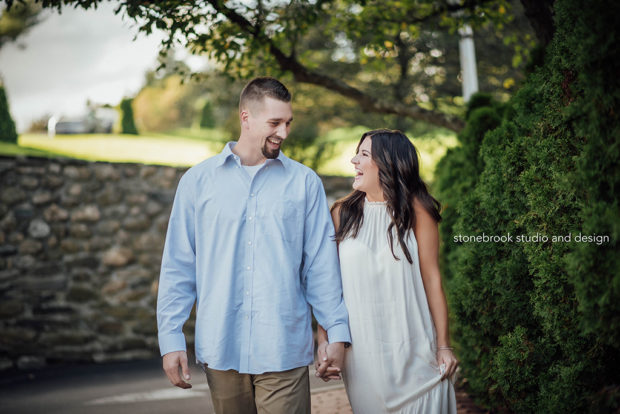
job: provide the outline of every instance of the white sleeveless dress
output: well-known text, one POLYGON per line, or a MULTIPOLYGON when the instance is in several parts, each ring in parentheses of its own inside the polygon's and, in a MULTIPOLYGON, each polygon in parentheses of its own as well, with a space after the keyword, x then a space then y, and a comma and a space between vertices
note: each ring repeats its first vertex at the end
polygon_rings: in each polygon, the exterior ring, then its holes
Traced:
POLYGON ((394 252, 400 260, 395 260, 390 249, 387 233, 387 229, 391 221, 384 202, 371 202, 365 201, 363 223, 356 238, 347 238, 340 243, 339 250, 344 299, 349 313, 352 346, 346 350, 344 368, 342 374, 354 414, 406 413, 456 413, 455 393, 451 380, 440 381, 441 376, 436 359, 436 335, 420 272, 417 243, 414 233, 410 231, 406 240, 414 264, 409 263, 401 249, 394 231, 394 252))

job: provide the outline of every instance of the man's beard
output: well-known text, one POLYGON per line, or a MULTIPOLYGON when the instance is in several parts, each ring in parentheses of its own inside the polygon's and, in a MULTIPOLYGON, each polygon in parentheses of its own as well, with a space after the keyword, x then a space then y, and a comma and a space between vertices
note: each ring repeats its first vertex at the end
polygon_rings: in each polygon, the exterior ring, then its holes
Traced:
POLYGON ((268 159, 274 159, 278 157, 279 155, 281 143, 284 141, 282 139, 276 138, 280 143, 280 144, 277 149, 270 149, 268 146, 269 144, 267 140, 273 137, 268 137, 265 141, 263 146, 261 150, 262 150, 262 154, 268 159))

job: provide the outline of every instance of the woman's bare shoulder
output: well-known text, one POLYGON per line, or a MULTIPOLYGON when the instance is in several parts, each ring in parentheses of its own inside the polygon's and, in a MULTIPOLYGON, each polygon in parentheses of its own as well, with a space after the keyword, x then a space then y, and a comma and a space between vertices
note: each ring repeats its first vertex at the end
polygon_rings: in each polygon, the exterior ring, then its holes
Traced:
POLYGON ((420 226, 431 225, 437 225, 434 219, 421 201, 416 197, 414 197, 413 206, 415 214, 416 222, 416 229, 420 226))

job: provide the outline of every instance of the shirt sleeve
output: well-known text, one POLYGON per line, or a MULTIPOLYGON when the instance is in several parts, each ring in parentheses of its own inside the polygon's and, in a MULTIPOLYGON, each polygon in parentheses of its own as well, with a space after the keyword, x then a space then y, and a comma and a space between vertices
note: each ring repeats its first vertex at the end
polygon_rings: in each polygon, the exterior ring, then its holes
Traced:
POLYGON ((348 314, 344 303, 336 243, 332 238, 335 233, 322 183, 317 175, 311 175, 308 187, 304 233, 302 280, 304 285, 308 303, 312 306, 315 317, 320 325, 327 331, 329 342, 351 342, 348 320, 348 314))
POLYGON ((158 337, 161 355, 176 351, 182 351, 186 350, 185 338, 182 329, 189 316, 196 299, 196 268, 194 199, 195 192, 191 177, 186 173, 180 180, 174 200, 167 231, 162 260, 158 290, 157 311, 158 337))

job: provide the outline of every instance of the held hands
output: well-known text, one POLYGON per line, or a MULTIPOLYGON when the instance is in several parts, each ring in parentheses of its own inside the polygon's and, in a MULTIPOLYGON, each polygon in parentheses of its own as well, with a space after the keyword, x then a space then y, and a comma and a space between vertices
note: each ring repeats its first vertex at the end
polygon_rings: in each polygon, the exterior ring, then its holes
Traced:
POLYGON ((185 380, 190 380, 191 378, 190 372, 188 366, 188 361, 186 351, 176 351, 168 353, 163 356, 163 368, 168 378, 172 384, 180 388, 185 389, 192 388, 191 384, 184 381, 179 373, 179 367, 185 380))
POLYGON ((457 369, 459 362, 454 355, 451 349, 439 349, 437 352, 437 362, 440 367, 440 372, 442 375, 441 380, 452 377, 455 373, 457 369))
POLYGON ((317 352, 317 362, 315 360, 316 376, 321 378, 326 382, 332 379, 341 379, 341 372, 344 362, 344 343, 340 342, 331 343, 323 342, 319 344, 317 352))

